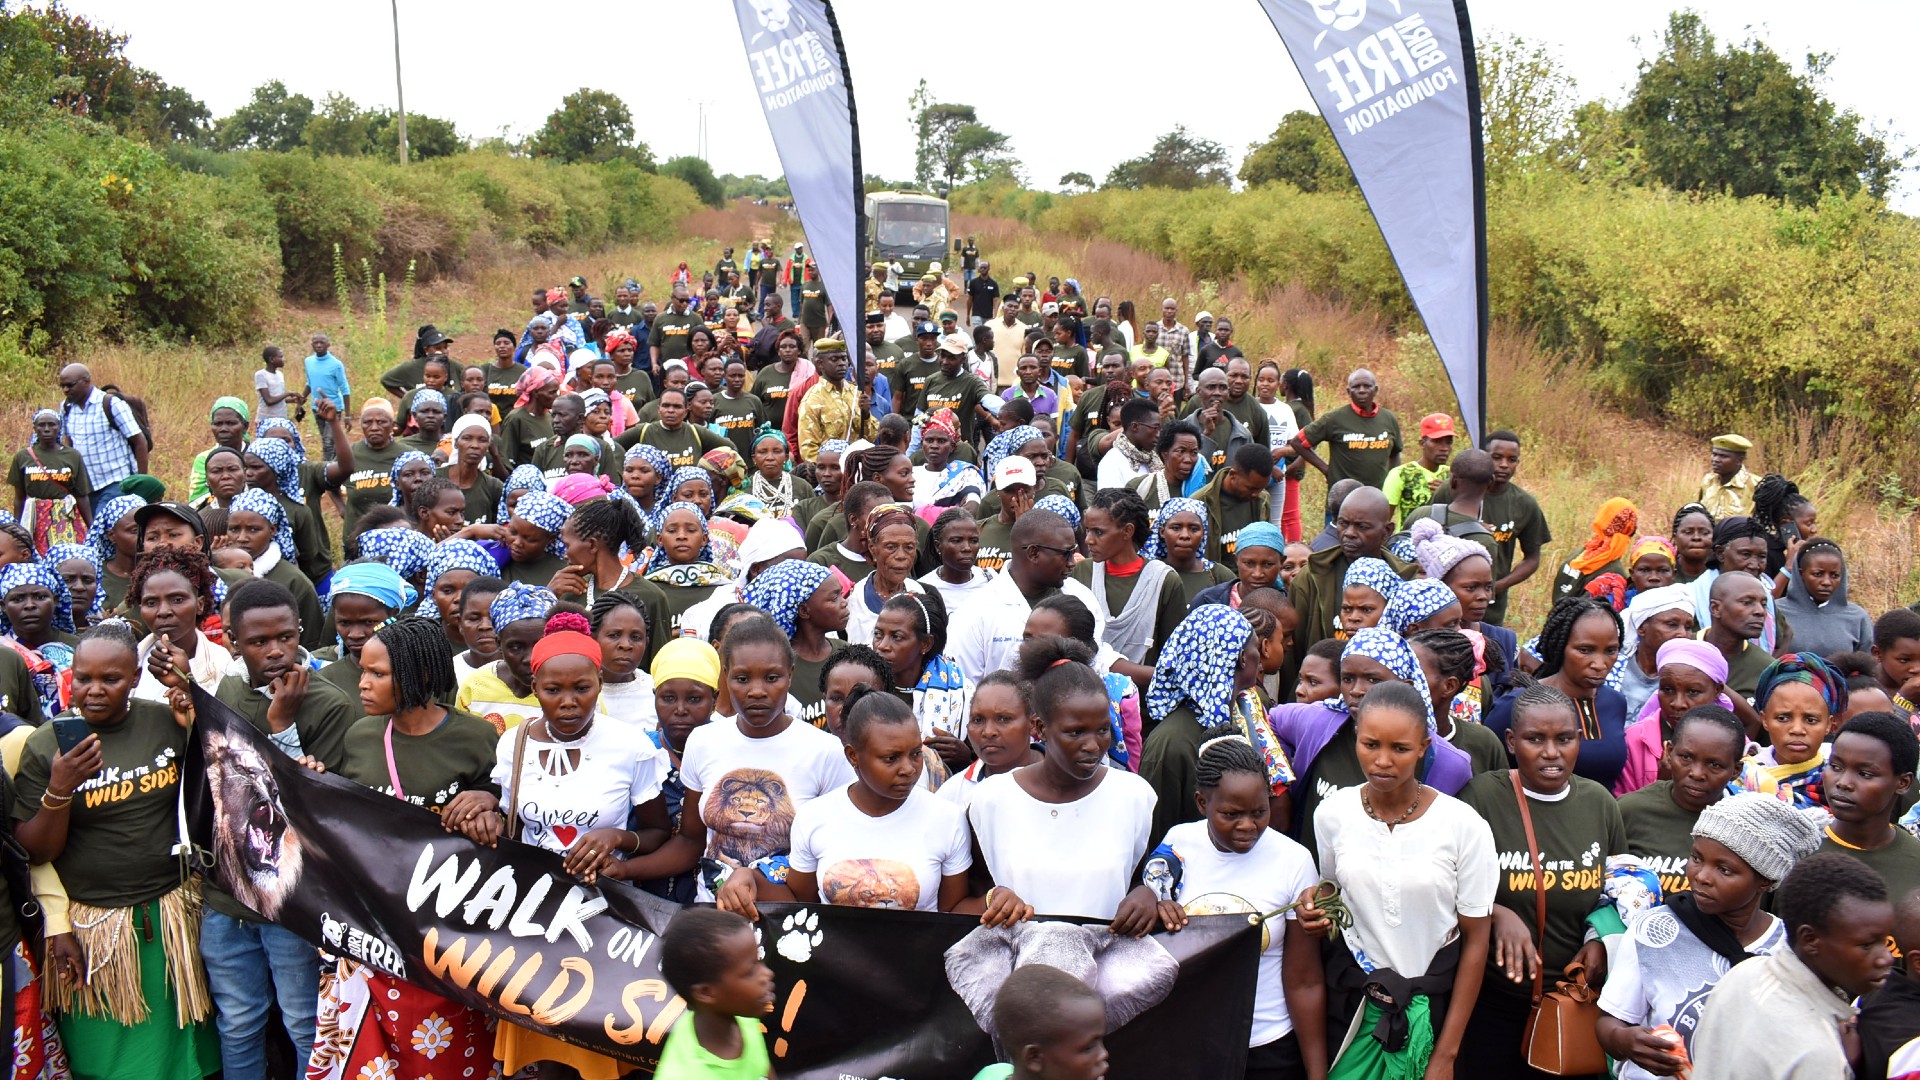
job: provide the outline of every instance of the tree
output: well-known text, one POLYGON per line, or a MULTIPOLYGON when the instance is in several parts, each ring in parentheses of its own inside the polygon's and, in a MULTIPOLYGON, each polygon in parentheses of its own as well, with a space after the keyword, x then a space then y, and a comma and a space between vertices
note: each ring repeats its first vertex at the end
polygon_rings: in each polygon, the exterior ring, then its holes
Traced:
POLYGON ((630 110, 618 96, 608 92, 591 89, 581 89, 565 96, 560 108, 554 111, 530 141, 529 150, 535 156, 555 158, 562 162, 597 162, 625 158, 651 172, 655 166, 646 144, 635 141, 635 129, 630 110))
POLYGON ((218 122, 215 129, 215 142, 220 149, 255 149, 285 151, 297 149, 304 145, 304 131, 314 115, 314 103, 304 95, 290 93, 281 81, 275 80, 255 88, 250 102, 218 122))
POLYGON ((1268 142, 1251 147, 1238 173, 1239 178, 1250 187, 1285 181, 1305 192, 1355 190, 1356 182, 1326 123, 1317 112, 1296 110, 1285 115, 1268 142))
POLYGON ((1057 186, 1071 193, 1087 192, 1093 190, 1097 185, 1092 176, 1084 172, 1067 172, 1060 177, 1057 186))
POLYGON ((329 93, 303 130, 303 143, 315 153, 342 156, 364 156, 372 151, 370 116, 351 99, 339 93, 329 93))
POLYGON ((121 133, 160 146, 173 141, 196 143, 206 140, 210 115, 204 104, 150 71, 135 66, 123 55, 128 36, 101 28, 84 16, 70 13, 56 0, 43 8, 11 7, 0 0, 0 81, 11 104, 49 106, 103 123, 121 133))
POLYGON ((916 130, 916 181, 931 191, 938 183, 941 190, 948 193, 961 179, 978 180, 1003 173, 1011 166, 1009 137, 979 123, 975 107, 968 105, 933 102, 925 80, 921 82, 908 101, 916 130))
POLYGON ((1880 137, 1864 132, 1858 115, 1841 111, 1817 89, 1832 58, 1810 53, 1805 74, 1798 74, 1764 43, 1755 39, 1721 50, 1697 13, 1672 13, 1660 54, 1640 65, 1639 78, 1621 116, 1627 139, 1641 157, 1647 177, 1676 190, 1725 192, 1738 196, 1762 195, 1808 206, 1830 189, 1850 194, 1864 187, 1874 196, 1883 199, 1911 151, 1891 151, 1880 137))
MULTIPOLYGON (((448 156, 468 149, 468 144, 451 121, 416 113, 407 113, 407 124, 409 160, 419 161, 448 156)), ((397 159, 398 128, 396 111, 381 109, 368 115, 373 154, 391 160, 397 159)))
POLYGON ((660 174, 681 179, 691 186, 704 204, 716 208, 724 205, 726 200, 725 187, 705 160, 696 156, 681 156, 669 159, 659 167, 660 174))
POLYGON ((1219 144, 1192 136, 1183 125, 1160 137, 1146 155, 1120 163, 1109 172, 1104 186, 1111 188, 1130 188, 1161 187, 1186 190, 1206 186, 1230 186, 1227 154, 1219 144))
POLYGON ((1487 174, 1495 178, 1541 166, 1564 163, 1569 155, 1577 99, 1575 83, 1545 46, 1512 36, 1491 38, 1476 48, 1481 78, 1484 151, 1487 174))

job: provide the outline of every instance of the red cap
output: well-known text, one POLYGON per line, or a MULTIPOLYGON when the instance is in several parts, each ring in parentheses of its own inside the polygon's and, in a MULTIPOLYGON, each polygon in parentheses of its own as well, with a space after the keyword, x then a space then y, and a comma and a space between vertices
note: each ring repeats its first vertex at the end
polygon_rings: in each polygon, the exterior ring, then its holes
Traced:
POLYGON ((1452 418, 1449 414, 1441 413, 1435 413, 1422 418, 1420 423, 1421 437, 1426 438, 1454 437, 1456 433, 1452 418))

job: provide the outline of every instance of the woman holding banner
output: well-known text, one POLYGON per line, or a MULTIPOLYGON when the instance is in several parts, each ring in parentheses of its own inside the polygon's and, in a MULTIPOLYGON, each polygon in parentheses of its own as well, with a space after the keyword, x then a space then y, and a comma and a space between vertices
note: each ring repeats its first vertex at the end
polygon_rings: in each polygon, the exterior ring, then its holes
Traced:
MULTIPOLYGON (((455 690, 452 647, 437 621, 406 617, 379 630, 362 648, 359 698, 366 715, 348 729, 340 773, 348 779, 442 815, 444 825, 478 840, 499 835, 502 817, 491 781, 497 735, 488 722, 438 704, 455 690)), ((344 958, 321 977, 314 1050, 304 1074, 311 1080, 352 1080, 364 1076, 454 1076, 449 1063, 475 1064, 474 1080, 493 1075, 494 1025, 487 1015, 344 958)))

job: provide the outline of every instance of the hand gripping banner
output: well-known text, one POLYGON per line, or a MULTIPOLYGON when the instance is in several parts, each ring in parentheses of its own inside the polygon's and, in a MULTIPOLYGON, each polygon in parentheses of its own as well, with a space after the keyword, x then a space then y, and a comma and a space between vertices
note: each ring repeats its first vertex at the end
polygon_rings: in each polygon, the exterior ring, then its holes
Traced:
POLYGON ((1483 163, 1479 80, 1465 0, 1260 0, 1345 156, 1448 373, 1468 431, 1480 447, 1485 443, 1485 362, 1487 318, 1483 163))
MULTIPOLYGON (((196 687, 195 751, 185 758, 182 788, 197 863, 247 907, 325 950, 492 1016, 651 1070, 657 1066, 667 1033, 686 1008, 659 973, 660 938, 677 907, 618 881, 585 884, 563 872, 559 855, 511 840, 484 848, 442 828, 438 815, 337 776, 314 773, 286 756, 246 719, 196 687)), ((774 1070, 785 1079, 966 1077, 995 1060, 990 1014, 992 995, 1013 967, 1040 957, 1085 979, 1107 1002, 1113 1077, 1228 1076, 1243 1070, 1261 936, 1245 915, 1199 915, 1180 933, 1117 939, 1105 926, 1048 920, 988 931, 972 916, 790 904, 761 906, 761 947, 778 983, 774 1008, 763 1020, 774 1070)))

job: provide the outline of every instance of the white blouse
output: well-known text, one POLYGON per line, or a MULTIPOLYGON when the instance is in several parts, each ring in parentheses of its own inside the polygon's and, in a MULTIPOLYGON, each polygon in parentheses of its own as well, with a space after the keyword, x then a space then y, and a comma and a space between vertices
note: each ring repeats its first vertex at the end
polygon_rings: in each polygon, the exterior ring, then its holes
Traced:
POLYGON ((1101 772, 1101 782, 1086 795, 1070 803, 1045 803, 1033 797, 1014 778, 1020 769, 990 777, 974 787, 967 814, 994 883, 1012 890, 1038 914, 1111 920, 1133 883, 1133 875, 1146 851, 1157 796, 1149 783, 1135 774, 1111 768, 1101 772))

